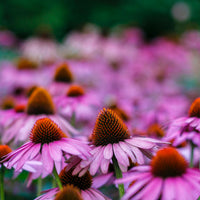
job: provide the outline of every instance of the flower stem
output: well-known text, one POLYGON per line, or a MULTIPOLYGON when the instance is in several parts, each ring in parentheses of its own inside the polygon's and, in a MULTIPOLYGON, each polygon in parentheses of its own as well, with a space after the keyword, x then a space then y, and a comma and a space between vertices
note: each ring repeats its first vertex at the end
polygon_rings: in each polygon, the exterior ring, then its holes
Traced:
POLYGON ((1 199, 0 197, 1 200, 5 200, 4 187, 4 167, 2 163, 0 166, 0 195, 1 199))
MULTIPOLYGON (((122 173, 120 168, 119 167, 118 161, 117 160, 115 156, 114 155, 112 159, 115 172, 115 175, 117 179, 120 178, 122 178, 122 173)), ((118 187, 120 199, 124 194, 124 185, 122 184, 118 184, 118 187)))
POLYGON ((54 167, 53 173, 57 184, 60 190, 62 189, 62 184, 59 177, 57 172, 55 168, 54 167))
POLYGON ((75 112, 73 112, 70 123, 71 123, 72 126, 75 127, 76 121, 76 117, 75 112))
POLYGON ((42 178, 40 176, 37 181, 37 196, 39 196, 42 190, 42 178))
POLYGON ((53 177, 52 184, 52 188, 55 188, 57 185, 55 179, 53 177))
POLYGON ((191 143, 191 148, 190 161, 190 166, 192 169, 193 165, 194 153, 194 149, 195 147, 193 143, 191 143))

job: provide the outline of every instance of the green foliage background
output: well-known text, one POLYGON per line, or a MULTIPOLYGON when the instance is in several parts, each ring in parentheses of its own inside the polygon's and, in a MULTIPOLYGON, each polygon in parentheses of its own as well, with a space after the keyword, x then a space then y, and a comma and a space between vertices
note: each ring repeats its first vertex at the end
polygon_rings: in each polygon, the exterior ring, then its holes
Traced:
POLYGON ((153 37, 158 35, 176 31, 179 32, 192 27, 199 28, 200 22, 200 0, 184 0, 180 2, 185 2, 189 5, 191 13, 189 20, 183 23, 176 22, 171 15, 171 8, 177 0, 28 0, 0 0, 0 26, 7 28, 13 31, 21 38, 26 37, 34 33, 35 29, 42 24, 51 26, 54 34, 57 38, 62 38, 65 34, 68 31, 81 28, 85 23, 93 23, 98 25, 105 30, 107 30, 112 27, 120 24, 127 25, 135 25, 141 27, 146 32, 148 37, 153 37))

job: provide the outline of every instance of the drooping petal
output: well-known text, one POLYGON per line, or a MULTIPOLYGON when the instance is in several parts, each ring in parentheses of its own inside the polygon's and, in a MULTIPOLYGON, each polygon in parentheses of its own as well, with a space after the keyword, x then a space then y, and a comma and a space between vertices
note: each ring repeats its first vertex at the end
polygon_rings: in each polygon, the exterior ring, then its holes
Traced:
POLYGON ((108 168, 110 163, 110 160, 104 159, 104 157, 101 163, 101 167, 100 165, 102 173, 105 174, 108 172, 108 168))
POLYGON ((109 160, 110 159, 112 158, 113 154, 112 144, 110 144, 106 145, 106 147, 104 149, 104 153, 103 151, 104 158, 109 160))
POLYGON ((173 178, 166 178, 164 181, 163 187, 162 200, 170 200, 175 199, 175 188, 173 180, 173 178))
POLYGON ((49 143, 48 147, 49 145, 49 150, 50 156, 51 156, 53 160, 60 162, 62 158, 62 152, 60 148, 57 144, 56 141, 54 142, 49 143))
POLYGON ((154 147, 155 145, 155 143, 142 139, 138 137, 139 138, 134 137, 130 139, 126 139, 126 142, 136 147, 137 147, 145 149, 150 149, 154 147))
POLYGON ((118 162, 119 163, 120 163, 125 166, 129 166, 129 161, 128 157, 125 153, 121 148, 119 144, 115 143, 114 145, 113 143, 113 147, 114 153, 118 162))
POLYGON ((146 176, 146 177, 142 179, 142 180, 137 183, 137 182, 128 188, 125 194, 122 198, 122 200, 126 200, 131 198, 131 197, 135 195, 136 191, 137 192, 146 184, 152 179, 152 176, 146 176))
POLYGON ((130 147, 132 151, 136 158, 137 163, 140 164, 144 164, 144 159, 143 155, 139 149, 136 147, 132 146, 130 147))
POLYGON ((101 148, 97 154, 95 154, 94 159, 91 163, 90 168, 90 174, 93 175, 96 173, 101 163, 103 155, 103 150, 105 149, 101 148))
POLYGON ((143 197, 142 198, 142 199, 147 200, 151 199, 152 200, 157 200, 159 197, 162 190, 162 185, 163 181, 162 178, 155 178, 147 185, 149 186, 147 186, 143 189, 144 193, 143 197), (145 190, 146 190, 145 192, 144 189, 145 190))
POLYGON ((40 150, 41 146, 41 144, 35 144, 33 148, 34 148, 30 156, 30 160, 34 159, 36 157, 40 150))
POLYGON ((43 144, 42 151, 42 161, 44 169, 50 174, 53 170, 54 164, 53 160, 50 155, 49 152, 49 148, 48 144, 44 143, 46 144, 43 144))
POLYGON ((92 187, 94 188, 98 188, 106 184, 113 175, 114 177, 114 173, 112 172, 104 175, 101 175, 97 176, 94 178, 93 179, 92 187))
POLYGON ((122 148, 125 153, 129 156, 133 163, 137 162, 136 161, 136 159, 131 150, 129 147, 129 144, 128 144, 124 142, 119 142, 120 147, 122 148))

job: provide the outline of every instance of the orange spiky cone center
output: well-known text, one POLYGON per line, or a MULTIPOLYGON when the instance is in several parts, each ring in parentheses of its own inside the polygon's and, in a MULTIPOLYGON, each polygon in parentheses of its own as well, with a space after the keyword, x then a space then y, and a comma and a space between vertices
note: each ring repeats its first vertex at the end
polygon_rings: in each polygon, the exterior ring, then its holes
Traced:
POLYGON ((73 77, 72 73, 69 68, 69 66, 65 63, 63 63, 59 65, 56 70, 54 76, 54 81, 59 82, 69 83, 73 82, 73 77))
POLYGON ((0 162, 4 156, 11 152, 12 152, 11 148, 7 145, 0 145, 0 162))
POLYGON ((84 90, 81 86, 77 85, 73 85, 68 89, 67 94, 67 96, 72 97, 76 97, 83 96, 85 94, 84 90))
POLYGON ((200 98, 197 98, 191 105, 189 111, 189 117, 195 117, 200 118, 200 98))
POLYGON ((22 70, 28 70, 37 69, 38 65, 34 62, 26 58, 20 58, 17 63, 17 69, 22 70))
POLYGON ((64 137, 67 137, 63 131, 59 128, 57 124, 52 121, 51 119, 47 118, 42 118, 38 120, 37 120, 34 125, 31 132, 30 136, 30 140, 34 143, 40 143, 42 144, 47 143, 47 144, 52 142, 57 141, 64 137))
POLYGON ((66 184, 70 184, 80 189, 81 190, 86 190, 90 188, 92 184, 92 177, 88 171, 82 176, 80 177, 77 175, 72 175, 74 168, 71 168, 71 169, 67 171, 65 166, 65 168, 60 172, 59 177, 63 186, 68 185, 66 184))
POLYGON ((128 129, 122 120, 115 112, 110 109, 105 109, 101 110, 96 120, 95 126, 92 134, 91 139, 94 145, 99 146, 104 146, 108 144, 112 144, 117 143, 120 141, 124 141, 126 139, 130 137, 130 135, 128 129))
POLYGON ((156 124, 153 124, 148 127, 147 134, 148 136, 163 137, 165 135, 164 131, 159 124, 155 123, 156 124))
POLYGON ((21 112, 25 112, 26 106, 23 104, 18 104, 20 105, 16 105, 14 108, 15 112, 20 113, 21 112))
POLYGON ((173 177, 180 176, 185 173, 186 170, 188 166, 188 164, 182 155, 180 155, 178 151, 174 148, 170 147, 159 150, 157 153, 153 158, 151 162, 152 172, 154 176, 157 176, 165 178, 168 177, 173 177))
POLYGON ((27 108, 26 110, 27 114, 32 115, 36 115, 45 114, 50 115, 55 113, 55 110, 53 102, 51 97, 49 93, 43 88, 38 87, 40 88, 35 89, 33 93, 31 95, 28 101, 27 108))
POLYGON ((62 190, 59 191, 56 195, 54 200, 83 200, 83 198, 81 196, 80 190, 76 187, 75 187, 72 185, 67 185, 65 186, 64 186, 62 190))
POLYGON ((5 100, 4 98, 2 103, 1 106, 4 111, 5 110, 11 109, 14 108, 15 104, 15 102, 13 98, 9 96, 10 97, 6 97, 5 100))

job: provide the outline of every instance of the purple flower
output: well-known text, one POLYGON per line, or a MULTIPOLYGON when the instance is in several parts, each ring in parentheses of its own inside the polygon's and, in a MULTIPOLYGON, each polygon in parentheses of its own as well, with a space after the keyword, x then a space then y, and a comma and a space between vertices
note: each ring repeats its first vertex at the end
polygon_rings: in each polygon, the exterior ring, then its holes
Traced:
POLYGON ((189 115, 190 116, 186 117, 179 118, 173 121, 168 130, 166 135, 165 140, 170 141, 170 140, 173 141, 173 145, 176 146, 177 146, 186 141, 190 141, 191 142, 199 147, 200 147, 200 98, 197 98, 192 104, 189 111, 189 115))
POLYGON ((26 143, 20 147, 16 150, 7 155, 3 161, 7 161, 7 167, 10 168, 14 166, 16 167, 15 170, 17 171, 21 169, 27 161, 35 160, 43 163, 41 172, 39 172, 38 177, 42 173, 43 178, 47 175, 52 173, 54 166, 59 173, 61 169, 64 157, 63 158, 63 153, 67 157, 74 155, 78 156, 83 159, 89 156, 89 147, 85 144, 80 141, 74 139, 68 138, 65 134, 51 119, 47 118, 44 118, 37 120, 32 129, 30 136, 30 141, 26 143))
POLYGON ((91 151, 92 156, 88 157, 88 160, 82 161, 78 167, 81 168, 89 168, 91 175, 93 175, 98 171, 99 167, 104 174, 108 172, 108 168, 110 163, 112 163, 112 159, 114 155, 118 162, 120 168, 124 173, 130 165, 130 159, 133 163, 144 164, 144 159, 143 154, 151 158, 153 149, 157 147, 156 143, 164 143, 160 141, 155 139, 140 137, 131 137, 127 128, 123 121, 119 118, 115 112, 110 109, 106 109, 104 108, 99 114, 97 118, 95 126, 92 134, 90 138, 92 142, 91 151))
POLYGON ((122 199, 125 200, 129 199, 136 200, 140 199, 145 200, 145 199, 152 200, 162 199, 163 200, 170 200, 174 199, 179 200, 193 200, 198 198, 200 194, 200 171, 194 169, 188 168, 188 165, 185 159, 180 155, 176 149, 172 148, 166 148, 159 150, 155 156, 152 160, 150 166, 140 166, 132 168, 132 170, 124 174, 124 178, 116 180, 116 184, 123 183, 131 183, 122 199))
POLYGON ((28 132, 29 132, 36 121, 41 118, 47 117, 56 122, 62 129, 65 133, 77 133, 78 131, 73 128, 64 118, 59 115, 58 115, 51 97, 47 91, 43 88, 37 87, 33 92, 29 98, 25 111, 19 114, 13 114, 13 118, 15 118, 14 120, 10 120, 11 123, 6 127, 5 126, 5 131, 3 132, 2 139, 3 143, 7 143, 12 141, 14 139, 14 143, 27 141, 28 137, 27 131, 28 132))
MULTIPOLYGON (((82 176, 81 177, 77 175, 73 175, 73 172, 74 168, 69 169, 71 170, 66 170, 66 168, 65 168, 60 172, 59 177, 64 188, 65 186, 71 185, 78 188, 80 190, 81 196, 83 199, 84 200, 91 200, 95 199, 104 200, 109 200, 109 198, 104 195, 99 191, 96 189, 92 181, 92 177, 88 171, 82 176)), ((59 188, 55 188, 48 190, 46 194, 42 195, 35 199, 37 200, 54 199, 54 197, 58 192, 59 194, 59 188)))
POLYGON ((55 102, 58 108, 58 112, 68 120, 71 120, 72 116, 75 115, 75 121, 81 124, 82 123, 86 124, 87 123, 92 122, 90 121, 94 122, 94 115, 95 111, 99 108, 100 104, 100 102, 97 98, 95 94, 91 92, 90 93, 86 93, 84 89, 79 85, 72 84, 66 92, 66 94, 55 98, 55 102))
POLYGON ((74 80, 74 76, 69 66, 66 62, 62 62, 64 63, 59 63, 55 65, 54 74, 52 71, 51 75, 52 83, 51 82, 48 88, 49 91, 52 96, 57 96, 64 95, 66 91, 74 80))

